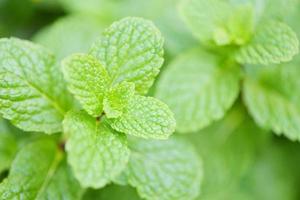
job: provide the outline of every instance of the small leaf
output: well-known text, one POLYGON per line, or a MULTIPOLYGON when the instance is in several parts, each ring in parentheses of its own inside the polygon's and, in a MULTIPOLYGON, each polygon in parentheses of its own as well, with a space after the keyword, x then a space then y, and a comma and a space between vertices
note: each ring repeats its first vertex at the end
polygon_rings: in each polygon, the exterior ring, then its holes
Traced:
POLYGON ((248 44, 244 46, 237 52, 236 59, 239 63, 246 64, 261 64, 265 65, 270 64, 276 64, 289 61, 298 53, 299 49, 299 42, 296 33, 287 25, 281 22, 273 21, 269 21, 269 22, 261 24, 253 38, 248 44))
POLYGON ((63 60, 63 70, 64 76, 68 84, 68 88, 71 92, 79 101, 82 105, 85 110, 91 115, 96 117, 102 114, 103 108, 103 101, 104 95, 110 83, 110 79, 107 72, 103 66, 92 56, 83 54, 73 54, 73 55, 63 60))
POLYGON ((113 83, 116 84, 125 81, 135 83, 135 87, 136 91, 144 95, 152 85, 155 78, 159 72, 163 62, 163 40, 159 31, 151 21, 140 18, 129 17, 114 23, 105 31, 102 38, 94 44, 90 51, 91 54, 98 58, 99 62, 102 63, 109 73, 112 78, 113 83))
POLYGON ((202 180, 202 166, 199 158, 191 144, 181 139, 172 137, 168 140, 163 141, 153 140, 132 139, 130 142, 130 147, 132 150, 130 161, 127 168, 124 172, 128 178, 129 184, 137 188, 139 195, 143 198, 151 200, 157 200, 194 199, 199 195, 200 189, 200 184, 202 180))
POLYGON ((284 66, 275 66, 271 68, 260 68, 256 70, 256 74, 254 77, 249 75, 246 77, 243 90, 244 99, 249 111, 259 125, 267 129, 271 129, 274 132, 279 135, 283 134, 291 140, 300 140, 300 97, 299 93, 300 89, 300 75, 299 66, 295 64, 284 66))
POLYGON ((52 133, 61 131, 61 124, 65 111, 71 107, 72 103, 64 85, 63 79, 62 75, 56 65, 53 55, 40 46, 34 44, 23 40, 13 38, 9 39, 3 38, 5 39, 0 39, 0 112, 4 118, 11 120, 12 123, 18 127, 26 131, 35 131, 48 133, 52 133))
POLYGON ((170 110, 167 105, 157 99, 150 97, 145 97, 137 95, 130 99, 126 110, 121 117, 113 119, 107 119, 113 129, 131 135, 144 138, 163 139, 167 139, 175 130, 176 123, 173 114, 170 110))
POLYGON ((73 175, 63 170, 66 168, 61 168, 60 164, 62 160, 62 156, 61 152, 58 152, 55 143, 52 141, 44 139, 40 139, 32 142, 24 146, 17 155, 13 163, 8 176, 0 185, 0 199, 18 199, 27 200, 38 199, 36 200, 49 199, 51 197, 56 197, 53 199, 63 200, 67 199, 69 200, 80 199, 79 197, 75 198, 81 190, 78 184, 74 178, 68 177, 73 175), (64 189, 60 188, 52 188, 58 186, 58 184, 64 185, 64 189))
POLYGON ((104 186, 121 173, 122 170, 126 167, 129 157, 129 150, 127 146, 127 141, 125 136, 112 130, 102 121, 98 122, 84 112, 76 112, 74 111, 67 114, 64 121, 64 131, 69 137, 66 144, 66 149, 68 153, 68 162, 72 167, 75 175, 83 187, 88 187, 99 188, 104 186))
POLYGON ((236 64, 230 62, 228 63, 217 58, 216 56, 199 49, 195 49, 186 53, 174 60, 164 72, 158 83, 156 96, 167 104, 174 113, 177 123, 177 131, 184 133, 189 132, 196 131, 208 125, 213 121, 222 118, 234 102, 238 95, 239 91, 240 69, 236 64))
POLYGON ((127 107, 128 103, 133 96, 134 94, 135 88, 133 83, 123 82, 120 84, 118 84, 114 87, 109 90, 104 99, 104 109, 105 113, 108 118, 115 118, 120 117, 123 113, 125 108, 127 107))

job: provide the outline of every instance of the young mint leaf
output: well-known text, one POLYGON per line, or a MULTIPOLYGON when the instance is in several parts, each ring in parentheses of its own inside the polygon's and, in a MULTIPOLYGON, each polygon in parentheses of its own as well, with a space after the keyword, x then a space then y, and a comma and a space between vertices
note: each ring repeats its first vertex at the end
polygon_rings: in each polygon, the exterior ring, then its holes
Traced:
POLYGON ((111 119, 107 119, 113 129, 131 135, 144 138, 163 139, 167 139, 175 130, 176 123, 173 114, 170 110, 167 105, 157 99, 150 97, 145 97, 136 95, 129 100, 129 101, 125 111, 119 118, 111 119))
POLYGON ((72 111, 67 114, 64 120, 64 132, 69 136, 66 145, 66 149, 68 153, 68 162, 72 167, 75 175, 83 187, 88 187, 99 188, 104 186, 121 173, 122 170, 126 167, 129 157, 129 151, 126 138, 123 134, 115 132, 106 126, 105 121, 98 121, 82 111, 72 111))
POLYGON ((194 35, 202 42, 207 43, 211 43, 213 42, 218 45, 222 45, 235 44, 240 45, 245 43, 249 38, 252 33, 253 25, 253 7, 249 4, 234 3, 229 1, 219 0, 183 0, 180 6, 180 10, 184 20, 187 24, 191 30, 194 35))
POLYGON ((82 105, 85 110, 91 115, 96 117, 102 114, 103 108, 103 99, 107 88, 109 87, 110 81, 109 75, 105 69, 93 56, 84 54, 74 54, 69 57, 63 60, 62 64, 63 66, 63 73, 66 80, 68 84, 68 88, 71 92, 79 101, 82 105))
MULTIPOLYGON (((279 135, 283 134, 291 140, 300 140, 300 96, 298 91, 300 90, 300 76, 299 65, 295 63, 284 66, 277 66, 266 68, 257 67, 256 74, 251 76, 248 74, 245 80, 243 91, 244 99, 249 111, 259 125, 265 128, 270 129, 279 135)), ((254 66, 249 66, 253 68, 254 70, 254 66)))
POLYGON ((299 49, 299 42, 296 33, 287 25, 281 22, 275 21, 270 21, 261 24, 257 29, 256 33, 250 42, 246 45, 240 48, 241 49, 237 52, 236 59, 239 63, 246 64, 261 64, 265 65, 270 64, 276 64, 289 61, 298 53, 299 49))
POLYGON ((177 122, 177 130, 180 132, 187 132, 196 131, 208 125, 213 121, 222 118, 227 110, 229 109, 237 97, 239 92, 240 69, 236 64, 229 62, 222 61, 216 57, 216 56, 199 49, 195 49, 184 54, 173 61, 167 69, 166 69, 158 83, 156 96, 165 102, 170 106, 171 110, 175 113, 175 117, 177 122))
POLYGON ((200 184, 202 180, 202 168, 200 160, 192 145, 184 140, 173 137, 165 141, 153 140, 132 139, 129 144, 132 152, 128 166, 124 172, 128 179, 129 184, 136 188, 140 196, 145 199, 153 200, 153 199, 157 200, 192 199, 196 198, 199 194, 200 190, 200 184))
POLYGON ((74 178, 65 178, 72 175, 70 173, 61 175, 68 172, 62 170, 59 166, 63 157, 62 156, 61 152, 57 151, 57 146, 52 140, 41 139, 32 142, 23 147, 17 155, 13 163, 8 176, 0 185, 0 199, 6 200, 11 199, 17 199, 30 200, 35 199, 39 200, 46 199, 50 199, 47 197, 58 197, 54 199, 62 200, 65 199, 71 200, 80 198, 73 198, 80 190, 79 185, 74 178), (61 190, 63 188, 54 188, 53 184, 57 187, 58 182, 63 185, 68 186, 61 190))
POLYGON ((115 84, 126 81, 135 83, 135 88, 138 93, 145 94, 151 86, 155 78, 159 72, 163 62, 163 39, 159 31, 151 21, 140 18, 129 17, 114 23, 103 33, 103 37, 93 45, 90 51, 91 54, 98 58, 99 62, 107 69, 112 78, 113 84, 115 84))
POLYGON ((9 168, 12 161, 13 160, 17 150, 17 143, 15 138, 12 134, 1 132, 0 133, 0 173, 4 170, 9 168))
POLYGON ((105 24, 94 18, 84 15, 69 15, 66 17, 60 18, 52 24, 48 26, 40 31, 34 36, 33 41, 34 41, 45 46, 54 52, 56 56, 59 61, 73 53, 77 53, 79 52, 83 53, 87 51, 92 43, 98 38, 99 34, 104 30, 105 24))
POLYGON ((123 83, 118 84, 109 90, 106 95, 105 94, 103 105, 104 103, 104 111, 107 117, 110 118, 116 118, 121 116, 125 110, 131 98, 134 96, 135 86, 133 83, 125 82, 121 82, 123 83))
POLYGON ((52 133, 61 131, 61 122, 65 112, 70 106, 69 96, 64 86, 63 78, 55 63, 54 56, 41 46, 22 40, 13 38, 9 39, 4 38, 0 40, 0 112, 4 118, 11 120, 12 123, 18 127, 26 131, 35 131, 48 133, 52 133))

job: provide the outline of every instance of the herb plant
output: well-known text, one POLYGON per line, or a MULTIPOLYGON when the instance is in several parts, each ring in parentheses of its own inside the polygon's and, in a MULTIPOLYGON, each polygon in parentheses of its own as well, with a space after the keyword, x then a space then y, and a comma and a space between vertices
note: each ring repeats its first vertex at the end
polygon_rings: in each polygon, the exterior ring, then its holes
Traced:
POLYGON ((300 196, 298 190, 300 178, 299 142, 300 138, 300 98, 299 39, 300 0, 103 0, 50 0, 33 1, 3 0, 0 6, 0 200, 222 200, 297 200, 300 196))

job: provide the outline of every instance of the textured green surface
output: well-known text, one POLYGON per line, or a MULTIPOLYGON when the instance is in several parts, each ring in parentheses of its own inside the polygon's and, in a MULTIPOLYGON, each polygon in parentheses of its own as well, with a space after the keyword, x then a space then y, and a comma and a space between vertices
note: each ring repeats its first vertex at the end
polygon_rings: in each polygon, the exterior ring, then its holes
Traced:
POLYGON ((97 20, 95 18, 81 15, 70 15, 66 17, 61 18, 45 28, 40 31, 34 36, 33 40, 38 43, 43 45, 52 50, 59 60, 61 60, 65 57, 73 53, 83 53, 87 51, 92 43, 99 37, 99 35, 103 30, 105 25, 97 20))
POLYGON ((157 99, 150 97, 145 97, 137 95, 131 98, 125 111, 123 115, 118 118, 108 120, 112 128, 118 131, 131 135, 144 138, 163 139, 167 139, 175 130, 176 123, 173 114, 170 110, 167 105, 157 99))
POLYGON ((277 66, 266 68, 260 68, 256 70, 256 74, 253 76, 248 75, 245 81, 244 88, 244 99, 249 111, 257 123, 263 127, 271 130, 278 134, 283 134, 292 140, 300 140, 300 97, 299 93, 300 87, 300 74, 299 67, 296 63, 291 65, 281 66, 277 66))
POLYGON ((95 117, 100 116, 103 110, 103 99, 107 89, 110 83, 110 79, 108 74, 104 67, 96 60, 93 56, 85 54, 74 54, 69 57, 63 60, 62 64, 63 66, 63 73, 66 80, 68 84, 68 88, 71 92, 79 101, 85 110, 91 115, 95 117))
POLYGON ((256 33, 250 42, 239 50, 236 56, 237 61, 244 64, 261 64, 265 65, 270 64, 277 64, 283 62, 289 61, 298 53, 299 49, 299 42, 296 35, 292 29, 287 25, 281 22, 273 21, 268 22, 260 24, 262 25, 256 30, 256 33))
POLYGON ((51 197, 56 197, 53 199, 64 200, 69 200, 80 199, 75 197, 79 194, 80 190, 79 185, 67 170, 65 165, 60 166, 63 154, 57 151, 57 148, 54 142, 49 140, 41 139, 32 142, 22 148, 18 153, 13 163, 8 176, 0 185, 0 199, 7 200, 15 199, 30 200, 35 199, 42 200, 51 199, 51 197), (60 186, 64 185, 64 189, 60 186))
POLYGON ((240 69, 237 65, 219 60, 216 56, 199 50, 192 50, 174 60, 164 72, 158 84, 156 96, 165 102, 170 108, 174 112, 177 123, 177 131, 182 132, 188 132, 195 131, 209 124, 213 121, 222 118, 227 110, 229 109, 237 97, 239 90, 240 69))
POLYGON ((250 37, 252 33, 253 29, 253 12, 251 4, 243 4, 235 2, 231 2, 228 0, 183 0, 179 7, 183 18, 191 30, 194 35, 202 42, 213 42, 218 45, 236 44, 239 45, 244 44, 250 37))
POLYGON ((152 85, 155 78, 159 72, 163 62, 163 39, 159 31, 151 21, 140 18, 129 17, 114 23, 104 32, 102 38, 93 45, 90 51, 91 54, 98 58, 99 62, 104 65, 112 78, 113 84, 119 83, 123 81, 126 81, 135 83, 136 91, 144 95, 152 85))
POLYGON ((133 83, 125 82, 123 82, 119 84, 109 90, 106 95, 103 102, 104 106, 104 111, 107 117, 110 118, 116 118, 121 116, 125 110, 130 100, 134 95, 135 89, 135 87, 133 83))
POLYGON ((68 100, 68 93, 65 88, 61 73, 55 64, 54 56, 42 47, 23 40, 11 38, 12 39, 0 39, 0 112, 4 118, 11 120, 13 124, 26 131, 38 131, 48 133, 58 132, 61 131, 61 122, 66 109, 70 108, 70 103, 68 100))
POLYGON ((99 188, 110 182, 115 177, 120 174, 123 169, 125 168, 129 158, 129 151, 126 138, 123 134, 117 133, 107 127, 107 125, 102 121, 98 122, 83 111, 77 112, 73 111, 68 113, 64 121, 64 131, 67 135, 68 139, 66 145, 66 149, 68 153, 68 161, 72 168, 76 177, 80 182, 82 186, 87 187, 99 188))
POLYGON ((129 145, 132 152, 129 164, 125 173, 128 179, 129 184, 136 188, 140 196, 145 199, 154 200, 168 200, 187 199, 191 200, 197 197, 200 192, 200 185, 202 178, 202 168, 200 160, 191 144, 180 138, 173 137, 165 141, 151 140, 135 139, 131 139, 129 145))

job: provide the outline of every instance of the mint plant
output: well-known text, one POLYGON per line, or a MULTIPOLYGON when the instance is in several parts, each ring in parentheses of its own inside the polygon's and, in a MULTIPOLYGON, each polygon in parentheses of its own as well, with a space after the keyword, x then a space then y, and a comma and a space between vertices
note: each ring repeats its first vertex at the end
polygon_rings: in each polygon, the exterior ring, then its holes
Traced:
POLYGON ((264 10, 264 14, 258 16, 257 3, 249 1, 228 1, 214 0, 210 1, 194 0, 183 0, 179 6, 182 17, 194 35, 202 45, 179 56, 167 68, 159 82, 156 96, 168 104, 175 115, 177 122, 177 130, 184 133, 196 131, 209 125, 214 121, 221 119, 236 100, 241 90, 244 101, 250 113, 261 127, 271 130, 278 134, 283 134, 291 140, 300 140, 299 101, 298 95, 293 92, 299 89, 297 64, 286 64, 299 52, 299 44, 296 33, 286 24, 282 20, 278 20, 270 15, 268 10, 264 10))
MULTIPOLYGON (((35 138, 19 150, 13 162, 8 176, 0 185, 0 199, 11 199, 80 199, 85 188, 101 188, 110 183, 129 184, 136 188, 141 197, 148 199, 158 198, 162 199, 195 198, 199 193, 199 186, 202 176, 201 163, 194 149, 183 139, 176 137, 166 141, 158 141, 168 139, 175 129, 175 120, 168 106, 156 98, 145 96, 158 74, 163 63, 163 39, 160 33, 153 23, 145 19, 130 17, 116 22, 107 28, 86 54, 77 53, 64 58, 61 65, 56 62, 53 54, 43 47, 28 41, 15 38, 6 38, 0 39, 0 113, 14 125, 27 132, 39 132, 54 136, 42 136, 35 138), (189 189, 185 188, 194 181, 194 186, 189 189), (57 132, 63 132, 62 136, 57 136, 57 132), (177 177, 178 172, 181 176, 177 177)), ((9 151, 10 142, 2 145, 9 151)), ((3 169, 11 163, 3 163, 3 169)))

